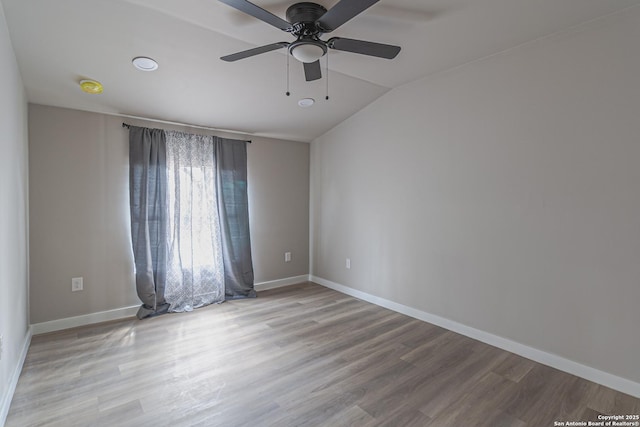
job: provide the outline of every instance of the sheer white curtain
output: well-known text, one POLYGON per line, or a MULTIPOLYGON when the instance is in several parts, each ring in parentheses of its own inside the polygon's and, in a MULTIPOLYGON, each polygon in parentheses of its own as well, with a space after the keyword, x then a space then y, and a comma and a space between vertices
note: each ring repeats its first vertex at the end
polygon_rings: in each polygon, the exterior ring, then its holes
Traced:
POLYGON ((215 145, 214 138, 210 136, 195 135, 173 131, 166 131, 167 160, 168 214, 168 268, 166 277, 165 298, 170 305, 170 311, 182 312, 213 303, 222 302, 225 298, 225 283, 221 230, 217 207, 217 199, 215 145))

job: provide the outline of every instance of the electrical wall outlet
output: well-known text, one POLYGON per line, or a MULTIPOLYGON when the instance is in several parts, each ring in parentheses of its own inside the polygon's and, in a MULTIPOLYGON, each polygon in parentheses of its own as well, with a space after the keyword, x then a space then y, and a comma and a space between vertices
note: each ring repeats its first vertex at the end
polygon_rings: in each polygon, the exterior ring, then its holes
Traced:
POLYGON ((71 285, 72 283, 72 289, 71 287, 72 292, 81 291, 83 290, 83 278, 81 277, 75 277, 77 278, 72 278, 71 285))
POLYGON ((346 269, 350 269, 351 267, 351 262, 350 258, 346 258, 345 265, 346 269))
POLYGON ((285 262, 290 262, 291 260, 291 252, 285 252, 284 257, 285 262))

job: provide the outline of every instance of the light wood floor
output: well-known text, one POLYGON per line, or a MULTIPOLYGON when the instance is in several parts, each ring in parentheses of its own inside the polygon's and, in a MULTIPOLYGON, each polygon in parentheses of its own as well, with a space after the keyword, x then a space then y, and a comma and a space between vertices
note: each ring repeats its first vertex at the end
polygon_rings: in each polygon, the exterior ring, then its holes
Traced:
POLYGON ((294 426, 491 426, 553 426, 555 421, 596 421, 598 414, 640 414, 640 400, 454 333, 310 283, 261 292, 257 299, 232 301, 183 314, 171 314, 141 321, 129 319, 34 337, 11 406, 6 426, 221 426, 225 427, 294 426))

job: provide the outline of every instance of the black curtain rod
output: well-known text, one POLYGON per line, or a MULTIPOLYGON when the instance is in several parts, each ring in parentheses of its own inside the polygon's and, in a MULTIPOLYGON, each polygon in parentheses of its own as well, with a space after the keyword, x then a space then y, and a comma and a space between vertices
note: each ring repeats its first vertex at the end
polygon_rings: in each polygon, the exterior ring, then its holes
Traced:
MULTIPOLYGON (((130 129, 131 125, 127 123, 123 122, 122 125, 123 129, 124 128, 130 129)), ((251 140, 247 140, 244 142, 246 142, 251 144, 252 142, 251 140)))

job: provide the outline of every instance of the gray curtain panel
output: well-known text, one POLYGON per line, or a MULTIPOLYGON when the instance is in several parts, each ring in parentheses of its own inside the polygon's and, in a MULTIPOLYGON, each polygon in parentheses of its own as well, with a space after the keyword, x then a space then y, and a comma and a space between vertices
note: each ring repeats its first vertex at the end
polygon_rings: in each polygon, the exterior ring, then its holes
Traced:
POLYGON ((215 138, 218 194, 218 213, 220 218, 223 256, 225 273, 225 299, 255 297, 256 293, 254 289, 254 274, 252 265, 251 246, 249 230, 249 219, 247 185, 247 142, 220 138, 215 138))
POLYGON ((167 257, 167 207, 166 142, 164 130, 131 126, 129 130, 130 186, 130 201, 132 244, 135 268, 136 289, 142 304, 137 314, 138 319, 166 312, 169 307, 164 298, 167 257))

